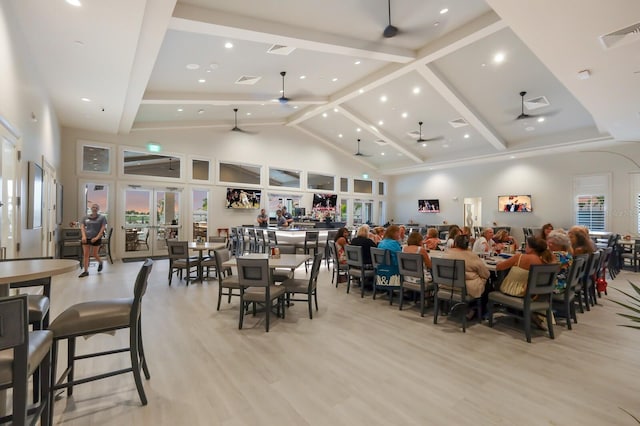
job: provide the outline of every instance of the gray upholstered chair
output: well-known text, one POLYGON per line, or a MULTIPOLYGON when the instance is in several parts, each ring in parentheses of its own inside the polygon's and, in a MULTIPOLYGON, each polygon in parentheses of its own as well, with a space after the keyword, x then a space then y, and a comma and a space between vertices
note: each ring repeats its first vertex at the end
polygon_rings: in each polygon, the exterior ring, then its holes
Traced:
POLYGON ((430 296, 434 288, 433 284, 425 282, 424 263, 422 255, 418 253, 401 253, 397 253, 399 271, 401 276, 401 293, 399 310, 402 310, 404 299, 404 291, 408 290, 419 293, 420 303, 420 313, 423 317, 424 315, 426 301, 430 296))
POLYGON ((374 279, 375 271, 372 269, 367 269, 365 266, 362 246, 352 245, 347 245, 345 249, 347 257, 348 272, 347 289, 347 293, 349 293, 352 279, 357 279, 361 289, 361 298, 364 297, 365 281, 374 279))
MULTIPOLYGON (((306 231, 305 234, 304 244, 303 246, 304 254, 311 256, 312 254, 315 258, 315 254, 319 251, 319 231, 306 231)), ((305 272, 308 272, 308 267, 313 257, 305 261, 305 272)))
MULTIPOLYGON (((570 330, 572 329, 571 321, 577 322, 577 318, 575 305, 576 293, 576 288, 578 285, 580 277, 584 274, 585 261, 585 257, 575 257, 566 278, 566 287, 564 292, 552 295, 552 300, 553 308, 561 315, 565 315, 567 328, 570 330)), ((556 314, 556 319, 559 317, 556 314)))
POLYGON ((240 285, 237 277, 232 275, 232 269, 228 267, 224 268, 222 264, 230 259, 230 253, 228 249, 214 250, 214 258, 216 265, 219 289, 218 294, 217 310, 220 310, 222 296, 228 296, 228 303, 231 303, 231 297, 234 296, 240 297, 240 285), (232 290, 238 290, 237 294, 232 290), (224 291, 226 288, 227 292, 224 291))
POLYGON ((51 358, 52 332, 47 330, 40 330, 28 331, 28 306, 26 294, 12 297, 0 298, 0 390, 13 389, 12 402, 12 414, 4 421, 9 421, 14 425, 21 426, 27 424, 28 406, 28 380, 36 371, 40 371, 39 379, 34 376, 34 381, 39 380, 39 385, 38 405, 32 408, 33 414, 33 419, 30 424, 35 424, 39 417, 41 425, 50 425, 50 409, 47 405, 51 405, 49 385, 51 358))
POLYGON ((550 338, 554 339, 554 334, 552 320, 552 295, 555 288, 556 277, 559 269, 559 264, 544 264, 542 265, 532 265, 529 270, 526 293, 524 297, 517 297, 508 295, 499 291, 494 291, 488 294, 488 304, 489 326, 494 327, 494 321, 495 305, 500 305, 508 309, 504 312, 508 315, 523 318, 526 340, 531 343, 531 317, 536 313, 546 313, 547 326, 550 338))
POLYGON ((389 299, 389 304, 391 305, 393 301, 394 293, 396 291, 400 292, 401 288, 399 279, 397 283, 398 284, 390 282, 384 285, 384 280, 378 279, 381 277, 379 269, 380 266, 387 266, 391 268, 398 269, 393 267, 391 255, 390 251, 386 249, 382 249, 375 247, 370 247, 372 263, 375 271, 373 281, 373 294, 372 298, 375 300, 378 291, 384 291, 388 293, 389 299))
MULTIPOLYGON (((465 264, 464 260, 458 259, 432 258, 432 268, 431 270, 434 288, 434 324, 437 324, 437 320, 440 312, 440 301, 449 301, 449 312, 453 311, 456 307, 461 306, 465 307, 462 317, 462 331, 466 333, 468 305, 476 299, 467 294, 465 275, 465 264)), ((480 312, 479 321, 482 317, 480 312)))
POLYGON ((337 230, 331 230, 327 231, 327 237, 324 245, 325 251, 325 258, 327 266, 328 269, 329 267, 331 262, 333 261, 330 249, 330 242, 334 241, 337 234, 337 230))
POLYGON ((590 307, 597 303, 595 299, 595 284, 596 280, 595 276, 599 265, 601 253, 599 250, 590 254, 586 265, 585 272, 581 280, 581 290, 580 295, 584 302, 586 310, 590 312, 590 307))
POLYGON ((183 277, 183 270, 186 271, 184 276, 187 286, 190 280, 194 278, 190 275, 194 267, 197 270, 200 266, 200 262, 197 257, 189 257, 188 241, 167 240, 167 245, 169 257, 169 273, 168 275, 169 285, 171 285, 173 273, 178 271, 180 279, 183 277))
POLYGON ((237 260, 238 277, 240 286, 240 297, 241 299, 239 321, 239 329, 242 329, 244 316, 250 304, 253 304, 253 314, 256 315, 256 304, 263 305, 266 314, 265 329, 268 333, 270 324, 270 317, 273 301, 277 300, 277 314, 279 315, 282 308, 282 316, 284 319, 284 296, 286 291, 284 286, 275 286, 272 282, 268 263, 268 259, 254 259, 239 257, 237 260))
POLYGON ((288 306, 290 301, 304 301, 308 303, 309 317, 312 320, 312 297, 315 302, 316 311, 318 310, 317 293, 317 280, 321 263, 323 258, 324 253, 317 252, 314 256, 311 271, 310 279, 297 279, 293 278, 283 281, 281 285, 285 288, 287 304, 288 306), (305 295, 305 299, 296 299, 291 297, 291 295, 297 295, 305 295))
MULTIPOLYGON (((68 308, 55 318, 49 328, 53 333, 52 361, 51 376, 52 380, 51 393, 52 400, 56 390, 67 389, 67 394, 71 397, 75 385, 89 382, 126 373, 133 373, 136 386, 142 405, 146 405, 147 401, 142 382, 140 371, 142 369, 147 380, 150 378, 143 346, 141 324, 141 310, 142 298, 146 291, 149 276, 154 262, 147 258, 137 275, 134 286, 133 297, 85 302, 73 305, 68 308), (124 352, 130 352, 131 367, 94 375, 89 377, 79 379, 75 378, 75 361, 114 354, 124 352), (88 354, 76 355, 76 339, 100 333, 111 333, 123 329, 129 329, 129 347, 88 354), (67 340, 67 368, 56 383, 56 374, 58 344, 61 340, 67 340)), ((53 404, 50 404, 50 418, 53 418, 53 404)))

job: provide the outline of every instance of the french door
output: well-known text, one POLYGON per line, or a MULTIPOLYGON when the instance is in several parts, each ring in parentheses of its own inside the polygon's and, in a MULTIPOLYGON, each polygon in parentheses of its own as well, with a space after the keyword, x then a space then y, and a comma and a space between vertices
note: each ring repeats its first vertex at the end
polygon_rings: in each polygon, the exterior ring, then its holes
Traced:
POLYGON ((124 258, 167 255, 166 239, 182 239, 181 202, 181 194, 179 190, 174 188, 147 188, 136 185, 131 185, 124 190, 123 206, 121 222, 123 224, 120 230, 121 234, 119 251, 124 258))
POLYGON ((0 151, 0 254, 0 258, 13 258, 17 257, 17 249, 16 245, 17 239, 17 208, 16 203, 18 167, 18 163, 15 145, 9 140, 0 134, 0 141, 2 144, 0 151))

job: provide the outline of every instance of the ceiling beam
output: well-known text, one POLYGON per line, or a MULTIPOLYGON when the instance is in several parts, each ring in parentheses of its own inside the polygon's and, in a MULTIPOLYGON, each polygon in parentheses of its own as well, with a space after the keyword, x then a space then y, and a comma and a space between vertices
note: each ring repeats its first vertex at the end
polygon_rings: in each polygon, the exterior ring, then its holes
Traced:
POLYGON ((371 168, 377 171, 378 167, 366 160, 359 156, 354 156, 353 155, 353 152, 348 151, 333 143, 324 138, 316 133, 302 127, 296 125, 292 125, 292 127, 301 132, 313 138, 335 150, 347 156, 352 156, 354 157, 353 160, 361 163, 366 166, 371 168))
MULTIPOLYGON (((193 93, 163 92, 147 91, 139 104, 158 105, 171 105, 175 104, 188 105, 215 105, 222 106, 245 105, 279 104, 278 100, 273 98, 261 99, 256 99, 252 97, 241 97, 235 94, 221 94, 193 93)), ((289 100, 288 105, 323 105, 328 102, 328 98, 324 97, 309 97, 292 100, 289 100)))
POLYGON ((381 131, 371 123, 353 111, 341 106, 339 109, 343 116, 356 124, 361 128, 374 135, 376 138, 384 140, 389 145, 409 158, 416 163, 423 163, 423 160, 409 151, 387 134, 381 131))
POLYGON ((451 86, 442 76, 438 74, 428 65, 416 68, 416 70, 450 105, 493 146, 500 151, 505 150, 507 146, 506 142, 493 131, 488 124, 481 118, 479 114, 472 109, 451 86))
MULTIPOLYGON (((188 128, 227 128, 231 129, 235 124, 232 122, 223 122, 193 121, 159 121, 157 122, 135 122, 131 130, 132 131, 155 130, 160 130, 188 128)), ((254 127, 281 126, 286 123, 282 120, 278 121, 254 121, 242 123, 242 128, 254 127)))
POLYGON ((320 52, 391 62, 407 63, 415 60, 415 52, 409 49, 388 46, 381 43, 373 43, 369 40, 360 40, 312 30, 305 28, 241 16, 225 12, 178 3, 175 9, 168 29, 232 38, 262 43, 272 43, 320 52))

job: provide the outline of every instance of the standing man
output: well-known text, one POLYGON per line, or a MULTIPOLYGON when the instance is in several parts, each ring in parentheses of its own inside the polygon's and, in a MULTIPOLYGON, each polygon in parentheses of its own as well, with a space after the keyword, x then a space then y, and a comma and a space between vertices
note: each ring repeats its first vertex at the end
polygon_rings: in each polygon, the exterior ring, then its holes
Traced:
POLYGON ((293 222, 293 218, 291 214, 287 211, 286 207, 283 206, 282 209, 282 215, 285 219, 287 224, 286 226, 290 226, 293 222))
POLYGON ((257 217, 258 226, 261 228, 265 228, 268 227, 268 223, 269 221, 268 217, 266 214, 265 209, 261 209, 259 214, 257 217))
POLYGON ((276 218, 278 227, 286 227, 289 225, 288 224, 282 213, 282 210, 278 209, 276 212, 277 217, 276 218))
POLYGON ((89 275, 88 271, 89 263, 89 257, 92 256, 98 261, 98 272, 102 271, 103 267, 103 263, 99 255, 99 249, 101 245, 101 239, 104 234, 107 223, 106 218, 98 213, 99 209, 98 203, 91 206, 91 213, 83 218, 81 221, 81 225, 83 256, 83 262, 84 270, 78 277, 85 277, 89 275))

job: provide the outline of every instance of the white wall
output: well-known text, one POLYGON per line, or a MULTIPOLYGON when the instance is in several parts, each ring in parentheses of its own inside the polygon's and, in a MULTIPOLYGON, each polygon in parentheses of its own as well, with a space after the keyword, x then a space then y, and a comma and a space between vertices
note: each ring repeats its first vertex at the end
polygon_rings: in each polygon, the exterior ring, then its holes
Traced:
POLYGON ((550 221, 556 228, 566 228, 574 224, 573 196, 573 177, 579 175, 611 173, 611 195, 608 208, 609 230, 620 234, 636 234, 637 218, 632 199, 632 184, 634 174, 640 173, 640 144, 630 143, 596 152, 578 152, 479 165, 466 166, 437 171, 394 176, 389 179, 389 207, 388 217, 394 219, 396 223, 407 223, 410 219, 421 224, 442 224, 445 220, 450 224, 463 224, 463 197, 482 197, 482 226, 491 226, 495 224, 516 227, 516 237, 522 238, 522 227, 538 227, 550 221), (529 213, 507 213, 498 211, 498 195, 531 194, 534 212, 529 213), (440 199, 441 214, 417 213, 417 200, 422 198, 440 199))
POLYGON ((35 29, 19 28, 11 17, 16 15, 12 11, 11 2, 0 2, 0 115, 19 131, 21 136, 18 142, 22 152, 22 160, 20 165, 22 206, 20 210, 20 227, 19 236, 21 244, 20 257, 40 256, 41 250, 42 230, 25 230, 26 218, 27 182, 27 169, 28 161, 35 161, 41 164, 43 156, 57 170, 60 166, 60 133, 57 119, 47 95, 43 89, 33 63, 30 59, 29 50, 22 35, 22 31, 31 31, 35 29), (32 119, 32 113, 36 119, 32 119))

